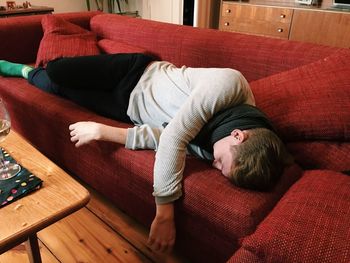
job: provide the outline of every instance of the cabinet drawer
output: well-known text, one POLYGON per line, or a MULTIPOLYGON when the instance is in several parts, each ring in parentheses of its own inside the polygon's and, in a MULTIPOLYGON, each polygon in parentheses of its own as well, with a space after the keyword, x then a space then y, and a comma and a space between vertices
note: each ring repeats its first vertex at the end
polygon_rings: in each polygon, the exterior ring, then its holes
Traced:
POLYGON ((290 26, 289 24, 275 22, 273 23, 265 21, 254 22, 248 21, 238 21, 234 19, 226 19, 220 26, 221 30, 226 31, 231 31, 244 33, 260 35, 269 36, 288 39, 290 26))
POLYGON ((269 7, 255 6, 241 4, 227 3, 224 2, 221 11, 220 24, 219 26, 221 30, 227 31, 231 31, 254 34, 270 36, 282 38, 288 38, 291 21, 294 9, 269 7))
POLYGON ((277 22, 286 23, 290 24, 292 17, 293 13, 293 9, 286 8, 258 6, 241 4, 227 3, 224 2, 222 5, 221 16, 222 18, 233 17, 237 19, 261 20, 273 22, 277 22))

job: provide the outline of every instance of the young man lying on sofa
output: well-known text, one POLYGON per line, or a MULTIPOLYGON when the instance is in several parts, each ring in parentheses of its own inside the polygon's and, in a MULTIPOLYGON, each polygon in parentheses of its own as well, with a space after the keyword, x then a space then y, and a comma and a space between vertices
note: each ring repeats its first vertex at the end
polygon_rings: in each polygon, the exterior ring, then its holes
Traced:
POLYGON ((59 59, 49 62, 46 68, 36 68, 0 60, 0 75, 22 77, 26 78, 30 83, 43 90, 69 99, 102 115, 135 124, 133 128, 125 129, 92 122, 78 122, 69 126, 71 140, 78 147, 94 140, 101 140, 119 143, 130 149, 153 149, 157 151, 154 169, 154 192, 157 208, 149 236, 149 242, 153 249, 164 252, 170 251, 175 241, 174 209, 173 202, 182 196, 181 184, 187 150, 191 153, 213 164, 226 177, 236 185, 246 188, 258 190, 267 190, 279 179, 284 167, 290 160, 283 144, 274 131, 265 114, 255 107, 255 101, 248 83, 241 73, 235 70, 226 68, 189 68, 185 66, 177 68, 169 62, 157 61, 150 55, 136 54, 122 54, 86 56, 59 59))

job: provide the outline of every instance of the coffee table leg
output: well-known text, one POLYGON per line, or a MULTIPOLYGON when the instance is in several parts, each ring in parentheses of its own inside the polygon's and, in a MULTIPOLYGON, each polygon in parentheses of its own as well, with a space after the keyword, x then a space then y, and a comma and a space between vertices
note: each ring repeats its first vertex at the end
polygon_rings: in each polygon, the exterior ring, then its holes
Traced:
POLYGON ((40 251, 38 243, 36 232, 28 237, 28 239, 25 243, 30 263, 40 263, 42 262, 41 259, 40 251))

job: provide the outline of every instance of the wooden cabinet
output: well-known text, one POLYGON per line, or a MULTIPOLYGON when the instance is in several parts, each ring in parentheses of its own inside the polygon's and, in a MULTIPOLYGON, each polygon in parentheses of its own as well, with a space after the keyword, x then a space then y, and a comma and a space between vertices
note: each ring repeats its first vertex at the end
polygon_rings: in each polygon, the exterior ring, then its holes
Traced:
POLYGON ((222 30, 227 31, 231 31, 255 34, 288 39, 293 10, 288 8, 274 8, 258 6, 233 3, 227 3, 223 2, 221 10, 221 17, 219 27, 222 30))
POLYGON ((350 13, 325 12, 319 11, 298 10, 294 10, 293 22, 291 28, 290 39, 299 41, 316 43, 325 45, 349 48, 350 46, 350 13))
POLYGON ((269 6, 265 6, 261 4, 252 4, 229 1, 222 1, 220 14, 219 29, 225 31, 229 31, 260 35, 280 38, 320 44, 332 46, 350 48, 350 12, 342 12, 332 11, 315 7, 305 9, 297 7, 269 6))

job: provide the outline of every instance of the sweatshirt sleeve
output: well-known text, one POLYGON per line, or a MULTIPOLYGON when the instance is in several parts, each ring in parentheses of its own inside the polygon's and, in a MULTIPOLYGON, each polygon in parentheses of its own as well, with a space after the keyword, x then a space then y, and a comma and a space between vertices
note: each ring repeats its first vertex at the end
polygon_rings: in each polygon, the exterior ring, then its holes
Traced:
POLYGON ((182 187, 181 183, 185 166, 186 148, 188 144, 199 132, 205 124, 216 112, 232 106, 244 103, 254 104, 254 98, 247 81, 240 72, 230 69, 220 69, 211 75, 212 81, 202 81, 196 78, 195 73, 189 80, 194 87, 189 97, 161 134, 158 150, 156 156, 154 171, 154 194, 157 204, 162 204, 174 201, 182 195, 182 187), (207 83, 215 83, 214 87, 207 83))
POLYGON ((164 128, 161 127, 159 128, 150 127, 149 125, 145 124, 140 126, 136 126, 127 130, 127 137, 125 147, 126 148, 134 150, 139 149, 152 149, 157 150, 160 136, 164 128))

